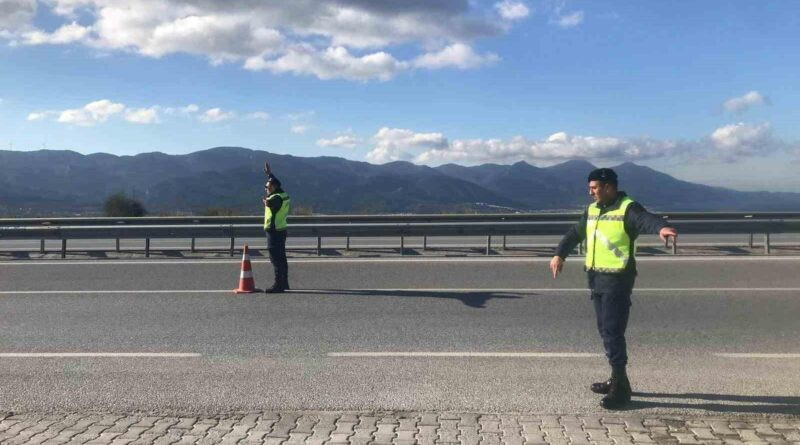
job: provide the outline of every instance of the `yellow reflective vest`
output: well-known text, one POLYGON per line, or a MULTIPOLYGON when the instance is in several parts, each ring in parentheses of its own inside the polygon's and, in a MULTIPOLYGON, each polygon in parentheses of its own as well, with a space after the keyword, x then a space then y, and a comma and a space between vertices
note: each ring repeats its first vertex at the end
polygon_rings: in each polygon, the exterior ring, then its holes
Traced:
POLYGON ((284 192, 280 193, 275 193, 267 197, 268 202, 265 207, 264 230, 266 230, 270 228, 273 218, 275 218, 275 230, 286 230, 288 226, 287 219, 290 208, 290 199, 288 194, 284 192), (282 198, 282 205, 274 216, 268 204, 270 200, 274 199, 276 196, 282 198))
POLYGON ((606 273, 620 273, 624 271, 631 257, 635 253, 635 249, 632 245, 631 240, 624 227, 624 218, 627 207, 635 201, 626 196, 621 199, 617 207, 601 214, 601 209, 595 202, 588 207, 586 231, 587 249, 585 267, 587 271, 591 270, 606 273))

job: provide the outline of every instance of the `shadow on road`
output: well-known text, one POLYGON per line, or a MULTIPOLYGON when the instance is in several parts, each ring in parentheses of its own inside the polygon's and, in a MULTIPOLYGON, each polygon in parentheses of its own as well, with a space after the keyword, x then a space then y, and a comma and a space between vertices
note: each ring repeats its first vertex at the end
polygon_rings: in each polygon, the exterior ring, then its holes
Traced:
POLYGON ((788 396, 753 396, 722 394, 688 393, 656 393, 634 392, 633 399, 627 407, 628 410, 651 408, 698 409, 716 412, 775 414, 791 414, 796 415, 800 414, 800 397, 788 396), (641 398, 666 399, 682 399, 682 401, 658 400, 641 400, 641 398))
MULTIPOLYGON (((500 292, 463 292, 422 290, 418 291, 410 290, 391 290, 349 289, 315 289, 313 293, 320 294, 343 295, 366 296, 409 297, 441 298, 458 300, 467 306, 475 308, 485 308, 488 300, 495 299, 519 299, 523 298, 519 293, 500 292)), ((536 295, 534 294, 526 293, 525 295, 536 295)), ((308 291, 301 291, 305 293, 308 291)))

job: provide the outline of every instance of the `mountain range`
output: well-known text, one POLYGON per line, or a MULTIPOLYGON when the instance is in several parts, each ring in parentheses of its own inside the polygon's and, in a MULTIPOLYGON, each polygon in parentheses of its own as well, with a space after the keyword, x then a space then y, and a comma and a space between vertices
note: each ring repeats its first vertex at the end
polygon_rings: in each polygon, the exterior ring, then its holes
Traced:
MULTIPOLYGON (((100 215, 104 200, 111 194, 123 192, 140 201, 151 214, 200 214, 210 208, 230 209, 234 214, 260 214, 264 180, 263 163, 268 161, 290 195, 296 209, 321 214, 430 213, 456 212, 577 211, 589 202, 586 186, 587 173, 596 167, 587 161, 575 160, 548 167, 537 167, 522 161, 510 165, 488 164, 467 167, 453 164, 430 167, 400 161, 378 165, 332 157, 298 157, 236 147, 218 147, 183 155, 170 155, 157 152, 125 157, 101 153, 84 155, 71 151, 43 150, 27 152, 0 151, 0 216, 100 215)), ((783 211, 800 209, 800 193, 745 192, 682 181, 647 167, 625 162, 613 167, 620 177, 620 188, 653 211, 783 211)))

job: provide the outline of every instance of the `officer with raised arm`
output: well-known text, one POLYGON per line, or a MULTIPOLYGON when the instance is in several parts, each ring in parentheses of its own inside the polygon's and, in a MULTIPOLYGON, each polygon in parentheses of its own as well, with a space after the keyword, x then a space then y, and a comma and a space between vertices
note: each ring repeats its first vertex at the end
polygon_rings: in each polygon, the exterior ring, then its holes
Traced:
POLYGON ((271 293, 280 293, 290 289, 288 278, 288 264, 286 256, 287 219, 290 209, 291 202, 289 196, 281 187, 281 183, 272 173, 269 163, 265 161, 264 170, 268 178, 265 188, 267 196, 261 199, 265 208, 264 229, 267 235, 267 244, 270 260, 272 264, 275 278, 274 284, 264 292, 271 293))
POLYGON ((601 168, 592 171, 588 177, 588 190, 595 203, 590 204, 578 223, 570 229, 560 242, 550 263, 550 267, 554 278, 559 274, 569 253, 585 239, 587 243, 585 266, 588 277, 588 284, 595 310, 597 325, 612 372, 609 381, 594 383, 590 386, 591 391, 605 395, 601 401, 601 406, 607 409, 618 409, 629 403, 631 396, 631 386, 625 369, 628 361, 625 335, 631 304, 631 295, 636 275, 635 242, 640 233, 658 233, 663 241, 672 236, 674 243, 678 233, 675 229, 667 226, 663 219, 646 211, 644 207, 618 188, 617 174, 611 169, 601 168))

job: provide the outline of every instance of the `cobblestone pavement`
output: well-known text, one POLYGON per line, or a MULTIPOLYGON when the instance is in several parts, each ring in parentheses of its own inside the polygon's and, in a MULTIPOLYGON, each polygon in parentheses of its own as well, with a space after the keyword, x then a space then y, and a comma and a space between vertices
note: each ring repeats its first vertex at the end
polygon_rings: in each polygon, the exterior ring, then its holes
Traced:
POLYGON ((48 414, 27 413, 21 414, 0 412, 0 444, 132 444, 263 444, 276 445, 313 444, 319 445, 442 444, 515 444, 800 444, 800 417, 760 417, 756 418, 610 415, 588 416, 506 414, 440 413, 270 412, 233 414, 221 416, 172 417, 144 414, 74 413, 48 414))

